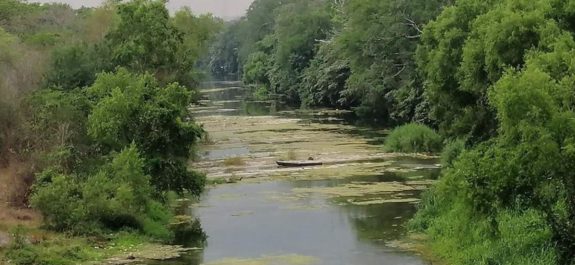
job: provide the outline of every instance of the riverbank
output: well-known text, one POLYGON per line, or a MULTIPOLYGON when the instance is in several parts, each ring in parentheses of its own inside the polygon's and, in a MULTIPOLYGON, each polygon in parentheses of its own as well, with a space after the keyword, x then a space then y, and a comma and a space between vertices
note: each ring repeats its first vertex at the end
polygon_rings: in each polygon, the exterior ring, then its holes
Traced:
POLYGON ((77 237, 51 232, 36 228, 23 226, 9 230, 12 232, 1 232, 7 240, 0 249, 1 264, 17 264, 21 265, 30 264, 52 264, 56 265, 77 264, 89 265, 108 264, 112 265, 131 264, 144 264, 150 261, 157 261, 175 259, 190 251, 195 251, 197 248, 186 248, 181 246, 156 243, 152 240, 135 233, 125 232, 110 234, 107 238, 77 237))
POLYGON ((42 216, 33 209, 9 207, 5 204, 0 204, 0 264, 33 265, 37 264, 56 265, 81 264, 90 265, 109 264, 113 265, 130 264, 144 264, 149 261, 175 259, 190 251, 196 251, 198 248, 191 248, 175 245, 168 245, 164 243, 142 235, 136 231, 123 231, 104 234, 97 236, 76 236, 43 229, 42 224, 42 216))

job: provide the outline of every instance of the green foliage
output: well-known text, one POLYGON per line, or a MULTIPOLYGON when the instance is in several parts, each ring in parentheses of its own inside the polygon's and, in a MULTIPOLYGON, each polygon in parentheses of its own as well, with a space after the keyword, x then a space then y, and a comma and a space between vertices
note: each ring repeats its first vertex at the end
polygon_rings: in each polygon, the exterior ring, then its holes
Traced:
POLYGON ((29 244, 25 244, 17 247, 15 246, 11 246, 6 253, 6 257, 10 260, 10 264, 23 265, 72 265, 91 260, 95 256, 94 251, 80 244, 45 246, 43 245, 37 246, 29 244))
POLYGON ((562 7, 555 9, 549 1, 507 1, 500 5, 495 5, 490 1, 482 1, 464 0, 446 10, 424 30, 422 42, 418 50, 418 60, 420 68, 426 79, 426 92, 431 104, 431 116, 439 123, 441 131, 450 136, 470 136, 476 140, 481 140, 495 135, 497 125, 494 112, 487 102, 487 89, 499 80, 507 68, 520 68, 524 66, 526 57, 531 50, 542 50, 551 48, 553 36, 560 30, 561 17, 556 21, 551 20, 562 7))
POLYGON ((444 147, 441 154, 441 164, 445 167, 451 167, 455 161, 465 149, 465 141, 461 139, 457 139, 455 140, 449 141, 444 147))
MULTIPOLYGON (((205 184, 205 176, 189 170, 187 165, 203 132, 190 116, 188 107, 196 95, 192 89, 171 82, 175 80, 190 86, 198 81, 197 68, 202 66, 202 56, 208 52, 208 44, 221 29, 223 21, 210 15, 196 16, 184 9, 171 18, 164 1, 141 0, 125 2, 109 1, 101 7, 76 10, 65 4, 32 4, 10 0, 0 2, 0 124, 0 167, 15 161, 30 167, 22 170, 22 190, 28 189, 33 181, 33 174, 37 175, 31 198, 22 198, 22 203, 30 200, 33 206, 44 214, 46 227, 76 234, 96 234, 128 228, 155 238, 171 241, 174 235, 167 224, 174 218, 164 202, 168 191, 199 196, 205 184)), ((67 258, 63 251, 54 250, 55 255, 46 255, 41 248, 23 246, 12 254, 17 264, 76 264, 84 259, 67 258)))
POLYGON ((244 67, 243 82, 247 84, 252 84, 269 87, 270 86, 269 73, 273 61, 270 60, 269 55, 263 52, 255 52, 250 55, 244 67))
POLYGON ((419 42, 420 32, 428 21, 432 19, 440 12, 441 8, 447 1, 407 0, 398 1, 392 0, 368 0, 364 1, 349 1, 344 8, 347 19, 341 34, 337 35, 335 39, 343 54, 350 61, 351 75, 347 81, 346 90, 342 92, 342 98, 349 102, 359 101, 360 105, 357 111, 360 116, 387 123, 400 122, 408 122, 412 120, 425 121, 425 113, 420 80, 417 75, 413 55, 419 42))
POLYGON ((442 145, 442 137, 432 129, 424 125, 415 123, 411 123, 396 128, 386 137, 385 144, 385 149, 390 152, 401 152, 408 153, 425 152, 432 153, 441 151, 442 145))
POLYGON ((102 63, 99 63, 99 56, 94 48, 86 45, 76 45, 72 46, 66 46, 55 49, 52 58, 52 66, 51 71, 47 73, 46 81, 48 87, 56 87, 64 89, 71 89, 87 87, 92 84, 95 79, 95 73, 103 68, 102 63))
MULTIPOLYGON (((433 245, 450 261, 457 264, 573 264, 575 256, 572 250, 575 246, 575 180, 572 174, 573 144, 575 133, 575 115, 572 110, 574 105, 572 93, 573 83, 572 55, 567 55, 575 46, 571 29, 565 21, 565 3, 552 3, 545 0, 527 1, 507 0, 478 15, 465 34, 470 34, 462 50, 462 61, 458 82, 462 90, 479 98, 486 97, 490 110, 497 119, 497 136, 462 153, 450 169, 446 170, 437 186, 430 192, 414 223, 433 237, 433 245)), ((465 0, 457 3, 455 7, 446 10, 436 23, 443 23, 446 17, 468 19, 469 13, 456 13, 470 7, 465 0)), ((437 87, 429 93, 446 92, 445 87, 437 87)), ((441 52, 434 48, 425 52, 429 55, 441 52)), ((477 102, 469 101, 471 108, 478 108, 477 102)), ((478 119, 466 125, 478 126, 478 119)))
POLYGON ((110 150, 119 151, 133 143, 137 145, 147 162, 147 171, 152 177, 152 183, 161 191, 171 190, 181 192, 185 190, 194 191, 197 195, 202 189, 204 180, 201 175, 188 172, 185 165, 191 154, 191 147, 200 140, 203 130, 189 119, 187 108, 191 102, 191 93, 177 84, 170 84, 162 88, 151 75, 139 75, 131 74, 123 68, 114 73, 101 73, 92 87, 88 88, 88 93, 95 99, 96 103, 88 119, 88 134, 98 143, 110 150))
POLYGON ((239 58, 242 63, 246 61, 251 53, 257 50, 258 43, 273 32, 275 27, 275 22, 276 10, 281 6, 289 2, 290 1, 274 0, 255 0, 250 6, 245 17, 239 22, 238 31, 238 37, 241 44, 238 50, 238 54, 239 58))
POLYGON ((48 171, 39 176, 31 201, 33 206, 41 211, 45 218, 45 223, 48 227, 60 231, 70 230, 78 234, 96 234, 108 230, 115 230, 123 228, 130 228, 142 230, 145 234, 159 238, 166 239, 171 236, 166 226, 171 217, 170 213, 160 204, 151 197, 152 187, 150 181, 150 177, 145 174, 144 161, 140 156, 134 144, 118 154, 97 173, 89 176, 82 176, 64 175, 48 171))
POLYGON ((188 72, 182 71, 178 72, 175 80, 183 84, 195 84, 200 80, 197 72, 192 70, 196 65, 199 68, 208 68, 209 60, 209 44, 215 40, 217 35, 223 28, 223 21, 219 18, 214 17, 210 14, 206 15, 194 16, 189 8, 186 7, 176 12, 172 20, 173 25, 182 33, 182 43, 178 49, 177 58, 177 64, 179 68, 188 69, 188 72))
POLYGON ((265 85, 259 85, 254 88, 252 92, 252 95, 254 99, 260 101, 264 101, 270 99, 270 93, 268 89, 265 85))
POLYGON ((86 96, 79 90, 65 91, 49 89, 45 89, 34 92, 24 100, 22 108, 27 117, 26 121, 23 125, 23 135, 20 135, 20 151, 23 156, 32 158, 40 169, 48 168, 56 169, 62 172, 70 172, 81 165, 89 152, 91 142, 86 133, 86 119, 90 110, 90 104, 86 96))
MULTIPOLYGON (((106 37, 107 45, 110 47, 111 55, 114 65, 127 67, 129 69, 141 73, 149 71, 159 76, 162 74, 170 74, 171 71, 178 71, 177 56, 179 47, 183 42, 183 38, 182 34, 170 21, 169 13, 163 1, 145 0, 137 0, 118 5, 118 12, 120 19, 119 23, 106 37)), ((192 70, 188 68, 180 70, 192 70)))
POLYGON ((240 61, 243 67, 243 79, 245 83, 267 86, 269 92, 291 105, 318 106, 353 108, 359 116, 388 124, 410 122, 408 121, 428 122, 427 114, 429 106, 423 95, 422 80, 416 70, 414 55, 423 26, 438 14, 447 0, 422 1, 365 0, 361 1, 326 1, 322 0, 306 1, 293 0, 281 2, 274 0, 260 0, 253 3, 245 18, 237 23, 240 37, 236 46, 230 46, 230 49, 239 49, 240 61))
POLYGON ((355 100, 351 98, 342 98, 342 93, 346 87, 346 83, 351 73, 349 65, 349 60, 341 54, 334 42, 328 42, 321 45, 317 54, 311 62, 309 67, 305 70, 299 92, 302 99, 302 103, 306 106, 319 107, 323 106, 334 107, 349 107, 355 105, 355 100))
POLYGON ((316 53, 318 40, 323 40, 327 38, 328 34, 331 30, 331 20, 323 1, 309 1, 301 0, 282 6, 278 11, 274 35, 276 41, 275 50, 273 54, 273 66, 269 74, 271 83, 273 90, 283 98, 287 102, 293 104, 300 103, 299 89, 302 77, 304 71, 309 65, 316 53))
POLYGON ((239 80, 240 76, 239 53, 239 23, 230 23, 224 26, 225 28, 216 38, 210 49, 209 60, 209 67, 211 75, 217 80, 239 80))

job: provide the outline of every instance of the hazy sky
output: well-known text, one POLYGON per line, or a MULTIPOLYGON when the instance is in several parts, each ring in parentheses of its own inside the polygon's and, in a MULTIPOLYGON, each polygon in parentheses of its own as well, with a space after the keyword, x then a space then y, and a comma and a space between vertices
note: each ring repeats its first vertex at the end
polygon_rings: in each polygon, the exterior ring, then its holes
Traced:
MULTIPOLYGON (((253 0, 170 0, 168 4, 169 9, 173 11, 178 9, 183 6, 190 6, 195 13, 212 13, 217 16, 228 19, 242 16, 245 12, 253 0)), ((99 5, 104 0, 30 0, 27 2, 37 2, 41 3, 60 2, 70 4, 72 7, 77 8, 84 6, 91 7, 99 5)))

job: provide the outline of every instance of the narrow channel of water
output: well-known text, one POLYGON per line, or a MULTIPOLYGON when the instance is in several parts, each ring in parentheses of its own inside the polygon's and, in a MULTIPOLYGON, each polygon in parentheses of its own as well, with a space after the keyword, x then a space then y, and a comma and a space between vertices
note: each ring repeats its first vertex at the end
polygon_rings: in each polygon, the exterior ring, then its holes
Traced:
MULTIPOLYGON (((253 179, 233 184, 217 185, 208 189, 199 202, 190 209, 192 215, 199 218, 208 237, 206 246, 178 260, 161 262, 157 265, 198 265, 202 264, 225 265, 229 264, 260 265, 421 265, 428 264, 415 254, 391 247, 389 243, 405 236, 405 222, 415 214, 417 199, 422 191, 423 180, 434 178, 438 171, 436 160, 403 157, 383 161, 391 170, 377 168, 368 174, 350 177, 326 178, 288 178, 261 180, 253 179), (384 187, 380 191, 372 187, 384 187)), ((277 114, 279 104, 271 102, 246 102, 243 88, 236 83, 218 83, 205 90, 206 99, 201 107, 193 109, 206 121, 212 116, 229 115, 264 115, 277 114), (253 103, 259 106, 256 114, 252 114, 244 108, 253 103)), ((204 160, 217 160, 232 156, 255 156, 248 147, 233 147, 205 154, 204 160)), ((344 170, 335 168, 334 172, 344 170)))

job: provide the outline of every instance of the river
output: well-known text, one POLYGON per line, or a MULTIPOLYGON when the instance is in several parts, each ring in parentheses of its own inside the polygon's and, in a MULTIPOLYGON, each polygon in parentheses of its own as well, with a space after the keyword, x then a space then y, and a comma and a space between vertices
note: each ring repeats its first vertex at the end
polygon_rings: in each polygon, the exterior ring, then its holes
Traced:
POLYGON ((189 208, 190 213, 199 219, 208 238, 204 247, 180 259, 158 263, 164 265, 225 265, 229 264, 260 265, 422 265, 428 263, 416 253, 397 246, 406 236, 405 224, 414 213, 421 194, 432 182, 439 170, 438 160, 432 157, 383 153, 380 146, 388 130, 354 126, 348 112, 333 110, 298 111, 288 110, 273 102, 247 100, 245 89, 235 82, 213 82, 201 91, 206 99, 192 109, 198 122, 204 126, 211 138, 201 147, 199 160, 190 165, 206 173, 211 181, 232 183, 209 186, 200 201, 189 208), (325 162, 324 166, 309 168, 279 168, 274 162, 279 159, 307 159, 309 157, 325 162))

